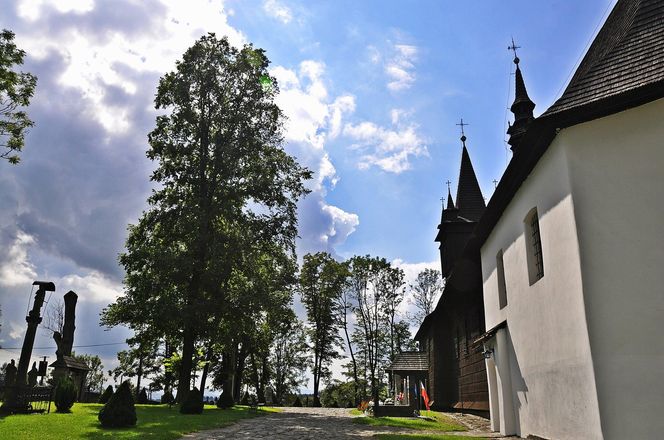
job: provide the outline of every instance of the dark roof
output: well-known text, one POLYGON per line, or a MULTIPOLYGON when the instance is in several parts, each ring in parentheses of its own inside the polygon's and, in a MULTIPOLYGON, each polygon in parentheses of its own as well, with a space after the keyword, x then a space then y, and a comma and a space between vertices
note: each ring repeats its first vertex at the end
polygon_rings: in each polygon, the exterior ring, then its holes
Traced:
POLYGON ((549 115, 557 113, 652 83, 664 80, 664 3, 660 0, 619 0, 586 54, 562 96, 543 115, 549 115))
POLYGON ((462 153, 458 186, 457 190, 456 207, 458 210, 458 216, 463 217, 472 221, 478 221, 485 209, 485 204, 478 181, 476 176, 466 147, 464 142, 462 153))
POLYGON ((595 39, 562 97, 542 115, 533 121, 521 141, 520 153, 513 156, 467 246, 471 252, 478 249, 485 241, 505 209, 555 137, 557 130, 620 112, 664 97, 664 0, 619 0, 595 39))
MULTIPOLYGON (((63 356, 63 360, 65 365, 69 368, 75 370, 89 371, 88 367, 85 363, 74 358, 70 356, 63 356)), ((57 360, 49 366, 54 367, 60 365, 57 360)))
POLYGON ((396 355, 393 363, 385 370, 392 371, 427 371, 429 366, 428 361, 427 352, 403 352, 396 355))

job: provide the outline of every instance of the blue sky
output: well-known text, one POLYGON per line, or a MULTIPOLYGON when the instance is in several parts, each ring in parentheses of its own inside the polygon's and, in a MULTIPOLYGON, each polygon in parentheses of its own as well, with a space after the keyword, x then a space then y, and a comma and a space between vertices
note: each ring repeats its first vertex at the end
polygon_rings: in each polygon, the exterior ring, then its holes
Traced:
MULTIPOLYGON (((250 42, 266 50, 282 92, 277 100, 287 114, 286 149, 316 173, 310 196, 300 204, 300 254, 324 249, 344 259, 355 254, 379 255, 402 266, 411 277, 424 267, 437 267, 438 250, 434 239, 447 179, 455 192, 461 150, 457 122, 464 117, 469 151, 485 196, 489 197, 506 164, 505 135, 513 88, 512 57, 507 48, 512 35, 520 46, 521 67, 538 115, 555 101, 608 9, 616 0, 467 2, 435 1, 380 1, 208 0, 186 1, 0 0, 0 27, 15 30, 17 44, 28 52, 25 69, 39 76, 37 91, 29 112, 36 124, 29 134, 19 167, 0 164, 0 302, 3 310, 0 346, 17 348, 23 341, 25 309, 32 279, 53 279, 59 297, 71 288, 80 294, 76 345, 123 341, 129 332, 120 328, 108 331, 98 328, 98 312, 122 292, 122 273, 116 258, 123 247, 127 224, 136 222, 151 188, 148 178, 153 165, 145 158, 146 136, 154 124, 153 98, 159 77, 173 68, 175 60, 205 31, 227 36, 234 45, 250 42)), ((113 366, 117 346, 80 350, 101 354, 107 367, 113 366)), ((49 333, 41 329, 35 346, 53 346, 49 333)), ((0 350, 0 363, 18 352, 0 350)))

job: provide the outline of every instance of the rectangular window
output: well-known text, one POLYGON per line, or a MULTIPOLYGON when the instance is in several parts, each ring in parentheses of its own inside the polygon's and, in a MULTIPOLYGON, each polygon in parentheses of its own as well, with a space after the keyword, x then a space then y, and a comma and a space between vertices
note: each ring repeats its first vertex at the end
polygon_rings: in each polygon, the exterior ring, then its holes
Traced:
POLYGON ((544 271, 542 248, 538 214, 536 208, 533 208, 529 213, 524 220, 527 246, 527 257, 530 286, 543 277, 544 271))
POLYGON ((497 277, 498 286, 498 290, 499 308, 502 309, 507 305, 507 297, 505 275, 504 268, 503 253, 502 248, 498 253, 496 257, 497 277))

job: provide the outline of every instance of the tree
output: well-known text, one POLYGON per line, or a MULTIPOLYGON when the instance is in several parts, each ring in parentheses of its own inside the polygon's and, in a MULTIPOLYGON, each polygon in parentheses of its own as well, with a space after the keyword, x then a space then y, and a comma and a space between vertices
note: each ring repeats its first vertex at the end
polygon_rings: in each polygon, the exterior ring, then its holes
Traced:
POLYGON ((72 352, 72 357, 81 362, 85 363, 89 369, 85 381, 88 390, 91 390, 101 392, 104 384, 104 367, 100 358, 98 355, 91 355, 87 354, 77 355, 72 352))
MULTIPOLYGON (((348 315, 353 312, 354 308, 350 288, 349 290, 348 282, 346 282, 337 300, 337 304, 341 327, 343 328, 345 338, 351 360, 349 367, 349 371, 351 367, 354 390, 353 402, 356 406, 359 398, 358 391, 360 384, 358 374, 358 366, 353 347, 353 343, 349 331, 348 315)), ((348 272, 348 265, 345 265, 346 269, 348 272)), ((347 278, 350 274, 347 272, 346 276, 347 278)))
POLYGON ((363 337, 362 355, 365 359, 374 405, 379 406, 379 394, 381 366, 384 362, 387 350, 386 325, 383 314, 385 308, 386 288, 386 279, 389 275, 391 267, 384 258, 371 257, 367 255, 363 257, 355 256, 350 261, 350 272, 349 285, 357 304, 356 309, 356 314, 358 325, 363 337))
POLYGON ((390 267, 384 269, 384 272, 379 279, 379 288, 383 291, 382 300, 382 313, 387 321, 387 325, 389 330, 390 342, 390 361, 393 361, 396 353, 395 338, 395 326, 397 323, 397 310, 403 299, 405 294, 404 281, 404 273, 402 269, 390 267))
POLYGON ((303 182, 311 177, 311 172, 302 167, 283 150, 283 115, 274 102, 278 87, 267 71, 269 62, 262 50, 246 45, 241 49, 233 48, 226 39, 210 34, 199 39, 176 64, 176 69, 160 79, 154 107, 167 112, 157 117, 156 127, 149 135, 148 157, 158 163, 151 179, 160 186, 149 199, 150 208, 130 230, 126 253, 119 258, 127 274, 125 280, 126 294, 107 310, 104 322, 111 325, 127 324, 131 327, 155 326, 164 334, 181 340, 182 351, 178 384, 178 399, 185 397, 190 385, 196 341, 207 336, 208 329, 223 324, 218 318, 227 316, 229 284, 238 261, 243 260, 246 249, 254 243, 274 243, 293 252, 297 233, 296 204, 298 199, 307 193, 303 182))
POLYGON ((33 122, 21 108, 29 105, 35 89, 37 79, 33 74, 16 71, 16 67, 22 65, 26 52, 18 48, 14 42, 14 32, 5 29, 0 32, 0 151, 0 158, 8 160, 11 164, 17 164, 20 160, 18 154, 24 146, 24 137, 28 128, 33 126, 33 122))
POLYGON ((418 274, 414 284, 409 285, 412 293, 412 302, 416 308, 414 318, 420 326, 425 317, 433 311, 435 305, 435 301, 438 297, 443 288, 443 282, 440 271, 428 268, 418 274))
POLYGON ((314 354, 312 371, 313 375, 313 392, 314 406, 320 406, 319 393, 320 380, 329 376, 329 366, 332 360, 339 357, 338 349, 341 345, 341 339, 338 334, 339 328, 339 315, 337 305, 338 299, 344 287, 347 273, 345 265, 334 260, 330 254, 323 252, 308 254, 304 256, 300 274, 299 288, 302 302, 306 310, 309 325, 308 332, 314 354))
POLYGON ((291 316, 287 318, 279 324, 276 330, 276 336, 272 345, 271 352, 271 363, 273 368, 275 399, 277 403, 283 404, 286 396, 294 392, 306 381, 304 374, 307 367, 310 363, 310 359, 307 353, 306 333, 302 324, 291 311, 291 316))

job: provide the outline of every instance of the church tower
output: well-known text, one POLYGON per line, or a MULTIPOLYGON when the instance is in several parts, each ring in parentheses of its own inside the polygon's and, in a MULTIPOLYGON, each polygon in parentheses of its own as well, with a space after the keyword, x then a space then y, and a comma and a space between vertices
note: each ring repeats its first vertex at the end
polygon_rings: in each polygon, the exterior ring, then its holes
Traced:
POLYGON ((510 109, 514 116, 514 123, 509 126, 507 132, 510 136, 508 142, 513 153, 516 154, 519 146, 520 141, 530 124, 534 119, 533 112, 535 105, 529 97, 526 88, 525 83, 519 65, 520 60, 516 54, 516 49, 519 48, 512 40, 512 45, 508 48, 514 51, 514 62, 516 66, 515 77, 515 99, 510 109))
POLYGON ((474 228, 485 209, 484 199, 466 147, 466 137, 463 131, 463 120, 460 125, 462 126, 462 152, 457 191, 456 204, 452 198, 451 191, 448 185, 448 193, 447 206, 443 209, 437 235, 435 241, 440 243, 441 268, 443 277, 448 277, 457 259, 461 254, 474 228))

